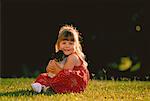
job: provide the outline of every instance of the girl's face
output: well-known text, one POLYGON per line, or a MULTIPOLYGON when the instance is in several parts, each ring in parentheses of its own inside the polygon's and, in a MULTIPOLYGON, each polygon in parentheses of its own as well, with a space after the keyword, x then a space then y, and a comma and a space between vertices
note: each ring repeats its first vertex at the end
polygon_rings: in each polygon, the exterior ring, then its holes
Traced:
POLYGON ((75 42, 74 41, 66 40, 62 40, 59 44, 59 50, 62 50, 63 51, 65 55, 69 55, 73 53, 74 51, 75 53, 75 42))

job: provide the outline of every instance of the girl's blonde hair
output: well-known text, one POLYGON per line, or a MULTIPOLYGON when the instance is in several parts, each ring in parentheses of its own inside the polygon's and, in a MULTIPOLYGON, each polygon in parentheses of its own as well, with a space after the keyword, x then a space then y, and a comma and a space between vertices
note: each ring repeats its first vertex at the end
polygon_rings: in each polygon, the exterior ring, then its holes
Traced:
POLYGON ((83 61, 84 65, 88 66, 87 65, 87 62, 85 60, 85 56, 83 52, 82 51, 82 47, 80 43, 79 38, 80 35, 78 35, 82 33, 79 33, 79 32, 76 28, 71 25, 65 25, 61 27, 59 32, 57 41, 55 45, 55 51, 58 52, 59 50, 59 44, 63 39, 64 41, 65 35, 65 33, 66 31, 71 33, 72 35, 66 37, 70 37, 68 38, 75 42, 76 47, 75 45, 75 51, 82 61, 83 61))

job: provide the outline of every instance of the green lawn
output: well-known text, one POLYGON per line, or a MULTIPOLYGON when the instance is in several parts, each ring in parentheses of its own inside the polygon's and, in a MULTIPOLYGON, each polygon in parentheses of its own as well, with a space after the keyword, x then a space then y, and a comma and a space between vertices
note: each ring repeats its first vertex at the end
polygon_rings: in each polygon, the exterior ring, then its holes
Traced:
POLYGON ((35 79, 27 78, 17 78, 7 79, 1 78, 0 81, 0 101, 150 101, 150 82, 148 81, 122 81, 104 80, 91 80, 85 92, 81 93, 60 94, 55 94, 51 92, 36 94, 38 93, 33 92, 30 86, 30 85, 34 80, 35 79))

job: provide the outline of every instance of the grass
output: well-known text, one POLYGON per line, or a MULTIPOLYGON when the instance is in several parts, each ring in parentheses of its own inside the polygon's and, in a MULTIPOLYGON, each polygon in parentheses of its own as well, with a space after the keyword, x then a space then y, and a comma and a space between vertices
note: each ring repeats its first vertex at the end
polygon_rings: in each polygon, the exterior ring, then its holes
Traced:
POLYGON ((77 93, 59 94, 55 94, 51 92, 41 93, 38 94, 38 93, 33 92, 30 85, 34 80, 33 78, 1 78, 0 81, 0 101, 150 101, 150 82, 148 81, 123 81, 105 80, 91 80, 85 92, 81 93, 77 93))

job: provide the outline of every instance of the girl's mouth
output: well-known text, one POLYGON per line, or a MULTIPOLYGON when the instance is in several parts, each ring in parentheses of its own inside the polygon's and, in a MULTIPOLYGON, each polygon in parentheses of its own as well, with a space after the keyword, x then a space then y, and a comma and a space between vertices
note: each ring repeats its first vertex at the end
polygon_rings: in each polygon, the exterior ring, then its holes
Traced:
POLYGON ((71 51, 67 49, 66 49, 63 51, 71 51))

